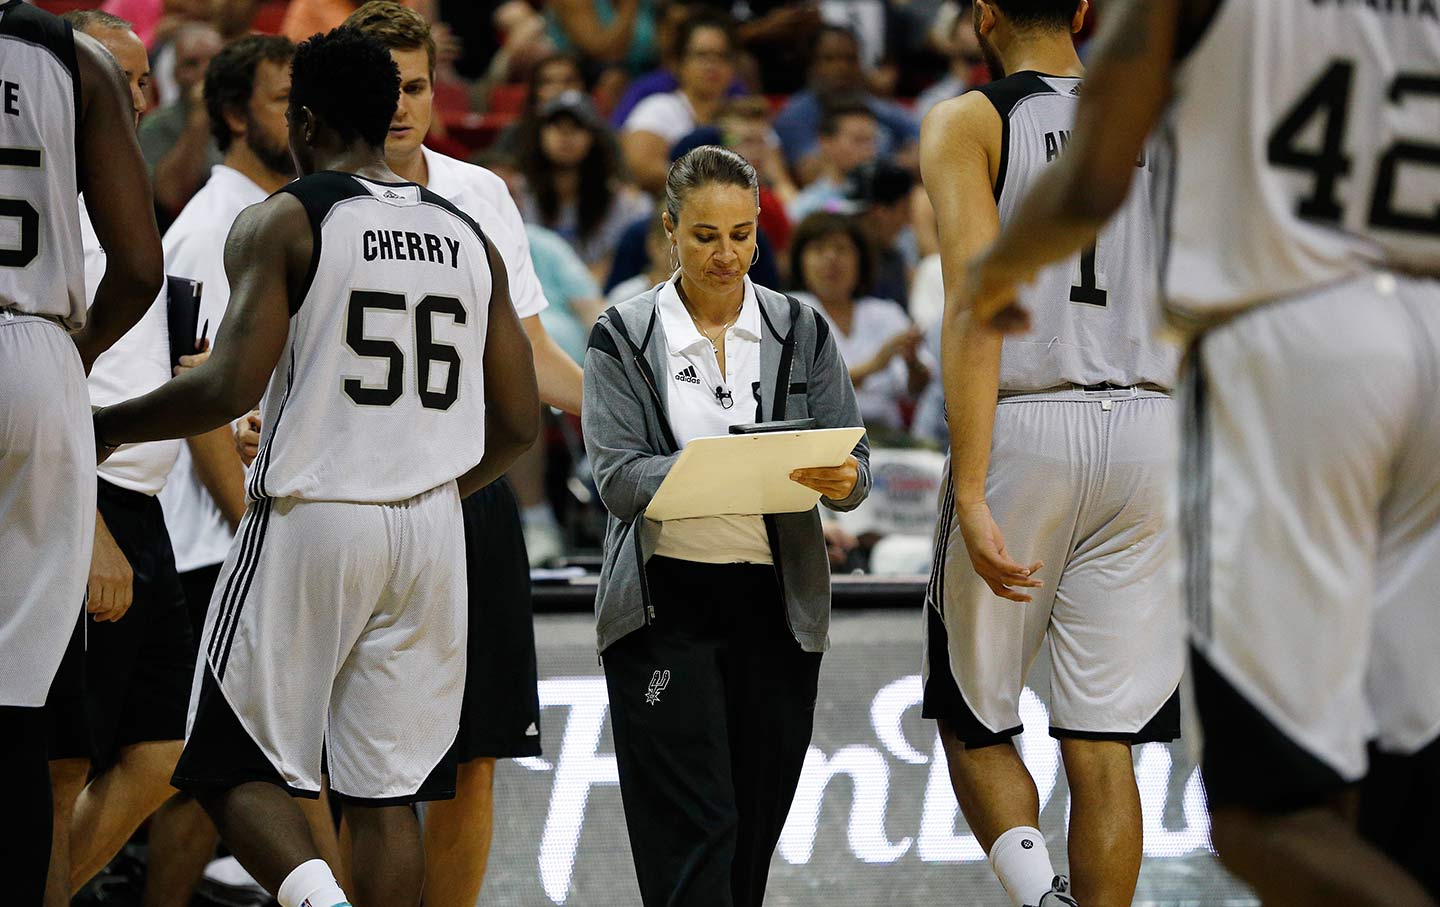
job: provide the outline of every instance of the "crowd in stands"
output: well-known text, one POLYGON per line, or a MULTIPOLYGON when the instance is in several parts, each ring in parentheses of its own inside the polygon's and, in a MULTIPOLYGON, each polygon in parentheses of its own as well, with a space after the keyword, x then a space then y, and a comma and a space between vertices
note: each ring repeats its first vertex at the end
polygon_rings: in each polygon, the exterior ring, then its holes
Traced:
MULTIPOLYGON (((436 116, 426 144, 504 176, 526 222, 534 266, 550 304, 542 319, 551 335, 579 362, 591 327, 603 309, 668 278, 673 265, 654 199, 672 160, 697 145, 721 143, 753 163, 762 178, 759 256, 751 273, 757 283, 784 288, 825 315, 849 367, 874 445, 937 451, 927 468, 938 485, 945 434, 939 391, 938 323, 943 303, 933 215, 918 180, 917 145, 924 112, 988 78, 964 0, 827 0, 820 2, 679 0, 404 0, 432 23, 437 41, 436 116)), ((163 230, 204 183, 222 154, 209 123, 226 108, 206 91, 206 65, 226 44, 251 31, 275 31, 297 41, 337 26, 359 5, 351 0, 106 0, 99 6, 132 22, 151 53, 154 99, 139 131, 163 230)), ((532 564, 596 550, 597 501, 587 490, 576 426, 555 415, 547 455, 533 465, 525 516, 532 564)), ((865 551, 887 529, 862 526, 833 558, 837 567, 867 566, 865 551)), ((56 0, 40 4, 56 10, 97 4, 95 0, 56 0)), ((877 461, 877 494, 885 496, 884 454, 877 461)), ((914 487, 915 459, 908 459, 903 487, 914 487)), ((283 85, 267 102, 285 104, 283 85)), ((933 496, 916 504, 933 511, 933 496)))

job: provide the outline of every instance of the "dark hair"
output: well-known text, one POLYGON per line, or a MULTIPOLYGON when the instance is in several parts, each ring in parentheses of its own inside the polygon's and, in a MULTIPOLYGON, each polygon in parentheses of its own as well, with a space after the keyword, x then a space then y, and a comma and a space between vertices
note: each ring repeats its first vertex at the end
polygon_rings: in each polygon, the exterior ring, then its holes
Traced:
POLYGON ((59 17, 70 24, 73 30, 85 33, 92 29, 99 28, 118 30, 133 30, 133 24, 129 21, 110 13, 97 9, 76 9, 68 11, 59 17))
POLYGON ((259 63, 263 61, 279 64, 288 64, 295 52, 295 46, 285 37, 255 34, 243 37, 224 47, 210 62, 204 77, 204 98, 211 132, 221 153, 228 151, 234 139, 224 113, 233 110, 247 111, 253 95, 259 63))
POLYGON ((670 215, 673 224, 678 224, 680 211, 691 190, 712 184, 733 185, 752 190, 758 202, 758 177, 754 167, 736 152, 716 145, 705 145, 693 149, 670 165, 665 184, 665 209, 670 215))
POLYGON ((805 285, 802 263, 804 254, 810 245, 836 235, 844 235, 850 238, 856 249, 859 261, 857 280, 851 294, 857 298, 867 294, 872 286, 875 268, 873 246, 856 218, 838 213, 818 212, 810 215, 800 222, 791 238, 790 254, 791 266, 791 282, 796 290, 809 291, 805 285))
POLYGON ((683 57, 687 54, 691 41, 697 32, 704 29, 715 29, 721 31, 725 36, 731 52, 734 53, 738 47, 738 39, 734 22, 731 18, 708 8, 688 17, 678 28, 676 33, 675 50, 677 57, 683 57))
POLYGON ((547 67, 558 62, 566 62, 580 75, 582 84, 585 84, 585 70, 580 57, 575 54, 561 54, 557 53, 546 56, 533 65, 530 71, 525 98, 520 116, 521 120, 533 117, 539 108, 537 96, 541 72, 547 67))
POLYGON ((544 153, 541 133, 547 125, 563 117, 577 123, 591 135, 591 148, 579 165, 579 192, 577 208, 577 227, 581 240, 589 240, 602 225, 610 211, 617 194, 616 182, 621 171, 615 140, 608 132, 572 114, 561 112, 543 119, 536 115, 522 121, 519 152, 520 167, 535 202, 543 225, 553 227, 560 216, 561 203, 556 183, 557 168, 544 153))
POLYGON ((315 35, 298 45, 293 59, 290 110, 297 113, 303 106, 309 108, 347 143, 362 141, 376 149, 383 148, 390 123, 397 109, 400 84, 398 68, 383 43, 352 27, 341 26, 324 35, 315 35))
POLYGON ((837 134, 841 121, 846 117, 858 115, 877 122, 876 114, 859 95, 850 94, 831 99, 823 103, 822 112, 818 127, 818 135, 829 137, 837 134))
POLYGON ((992 0, 1002 14, 1018 27, 1036 27, 1068 29, 1079 7, 1079 0, 992 0))
POLYGON ((369 0, 348 16, 342 24, 355 28, 377 40, 389 50, 426 50, 430 73, 432 78, 436 67, 437 49, 430 25, 420 13, 392 0, 369 0))

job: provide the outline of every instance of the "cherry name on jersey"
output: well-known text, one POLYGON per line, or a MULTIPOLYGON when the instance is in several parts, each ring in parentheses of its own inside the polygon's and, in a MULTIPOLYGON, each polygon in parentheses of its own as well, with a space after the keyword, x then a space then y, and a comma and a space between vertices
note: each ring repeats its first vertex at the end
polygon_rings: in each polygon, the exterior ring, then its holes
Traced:
POLYGON ((365 261, 386 260, 426 261, 446 265, 458 269, 458 255, 461 245, 457 239, 412 231, 392 230, 366 230, 362 237, 362 250, 365 261))

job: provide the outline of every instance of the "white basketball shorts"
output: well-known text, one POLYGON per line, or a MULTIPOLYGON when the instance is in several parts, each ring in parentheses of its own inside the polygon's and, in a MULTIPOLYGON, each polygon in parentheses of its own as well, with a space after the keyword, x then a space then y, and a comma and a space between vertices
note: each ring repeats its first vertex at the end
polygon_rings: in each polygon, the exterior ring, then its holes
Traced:
POLYGON ((84 604, 96 518, 97 486, 94 438, 85 373, 74 343, 63 328, 49 319, 0 310, 0 706, 42 707, 84 604))
POLYGON ((1249 310, 1199 338, 1190 352, 1183 390, 1182 518, 1187 596, 1192 619, 1197 697, 1206 738, 1204 772, 1212 801, 1281 807, 1308 802, 1366 774, 1368 742, 1399 755, 1415 753, 1440 732, 1440 499, 1440 281, 1373 275, 1249 310))
POLYGON ((942 497, 934 567, 927 595, 924 716, 945 720, 966 745, 981 746, 1003 742, 1023 730, 1018 706, 1026 677, 1042 646, 1048 644, 1051 661, 1051 735, 1139 743, 1174 739, 1179 733, 1178 686, 1184 665, 1183 618, 1176 572, 1177 545, 1165 522, 1172 494, 1177 438, 1176 410, 1170 398, 1159 391, 1131 390, 1080 390, 1006 397, 997 405, 986 497, 1011 555, 1021 563, 1045 562, 1029 604, 998 598, 975 572, 959 529, 949 481, 942 497))
POLYGON ((192 701, 192 721, 174 782, 184 790, 223 789, 251 780, 272 781, 303 797, 319 795, 323 760, 334 796, 375 805, 453 797, 455 765, 441 765, 457 734, 465 675, 466 591, 464 536, 458 489, 453 482, 393 505, 264 498, 251 503, 220 574, 207 615, 192 701))

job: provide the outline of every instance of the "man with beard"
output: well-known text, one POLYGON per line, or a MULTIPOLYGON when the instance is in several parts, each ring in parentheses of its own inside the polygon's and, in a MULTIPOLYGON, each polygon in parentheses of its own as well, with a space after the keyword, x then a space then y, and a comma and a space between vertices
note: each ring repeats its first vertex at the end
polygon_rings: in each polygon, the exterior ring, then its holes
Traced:
MULTIPOLYGON (((226 312, 230 291, 223 261, 226 238, 240 211, 265 199, 294 178, 294 165, 287 143, 286 111, 294 46, 284 37, 253 35, 230 44, 211 61, 205 77, 204 97, 212 133, 224 156, 163 238, 166 273, 202 283, 199 323, 213 338, 226 312)), ((244 469, 233 446, 229 425, 187 440, 161 497, 195 639, 199 639, 218 574, 245 508, 244 469)), ((219 839, 211 822, 191 796, 180 793, 159 810, 151 830, 151 860, 144 907, 186 905, 219 839)), ((338 867, 338 844, 324 799, 301 801, 325 860, 338 867)))
POLYGON ((942 361, 951 455, 926 612, 924 716, 937 719, 957 800, 1014 905, 1116 907, 1132 902, 1142 857, 1142 813, 1130 751, 1140 744, 1179 736, 1178 686, 1183 668, 1178 587, 1171 582, 1176 543, 1164 523, 1176 446, 1177 419, 1168 391, 1175 379, 1176 355, 1155 339, 1155 223, 1149 199, 1158 181, 1153 153, 1130 156, 1131 201, 1089 247, 1040 272, 1019 294, 1036 315, 1032 330, 1011 339, 969 319, 958 305, 966 263, 1011 221, 1028 188, 1061 162, 1077 114, 1083 69, 1071 39, 1087 14, 1087 0, 977 0, 973 14, 981 45, 998 81, 936 106, 923 123, 921 166, 937 217, 945 286, 942 361), (1040 793, 1012 741, 1023 730, 1018 706, 1026 677, 1042 646, 1050 654, 1050 734, 1058 738, 1071 793, 1068 848, 1074 887, 1054 872, 1040 825, 1040 793))

